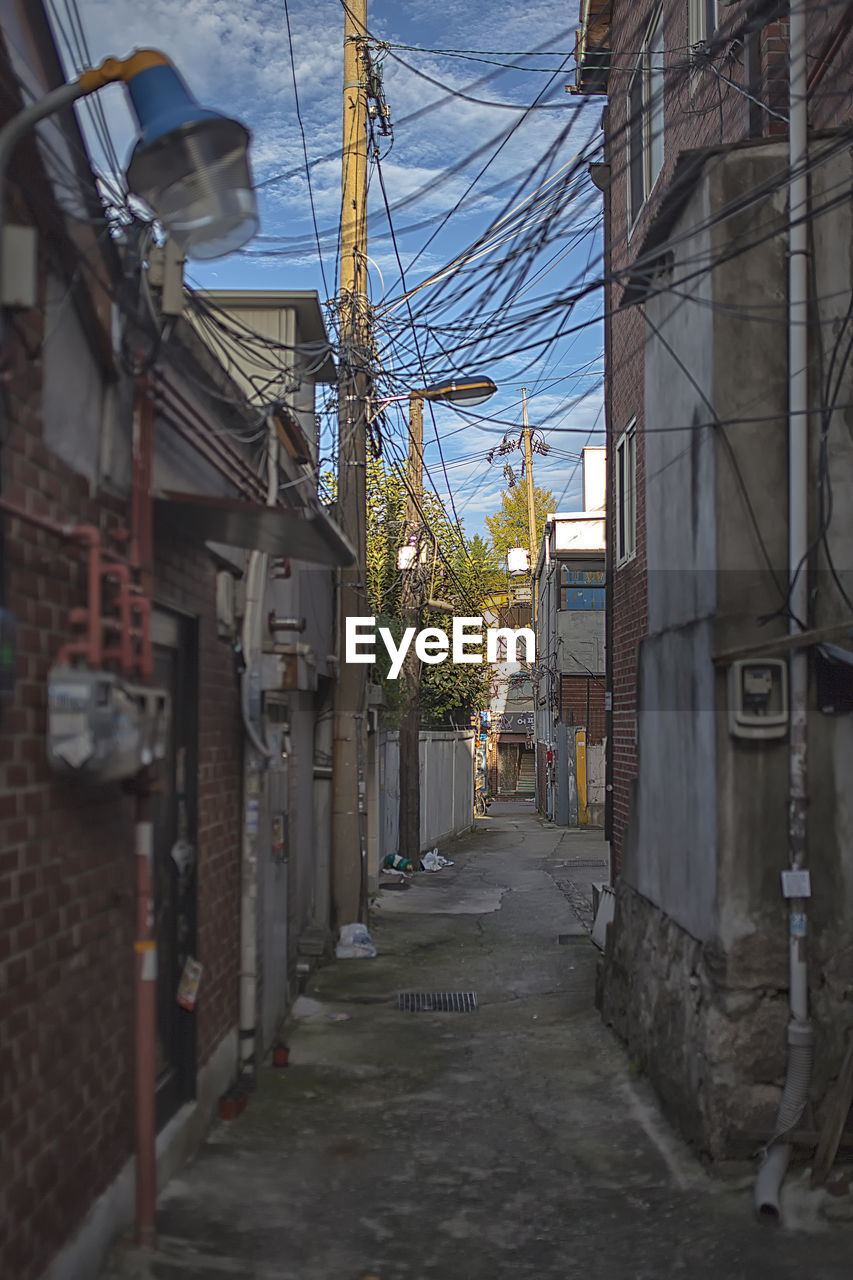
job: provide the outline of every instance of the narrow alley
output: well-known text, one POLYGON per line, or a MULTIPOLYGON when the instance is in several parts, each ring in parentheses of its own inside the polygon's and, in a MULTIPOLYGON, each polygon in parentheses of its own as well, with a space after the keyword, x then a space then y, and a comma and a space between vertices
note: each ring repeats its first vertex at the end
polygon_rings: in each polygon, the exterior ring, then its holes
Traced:
POLYGON ((491 1280, 502 1277, 656 1280, 663 1275, 734 1280, 849 1279, 853 1242, 849 1228, 810 1215, 797 1171, 786 1188, 791 1233, 760 1226, 752 1218, 751 1175, 711 1180, 659 1117, 653 1096, 593 1007, 597 953, 585 926, 589 883, 606 877, 606 847, 600 832, 559 829, 537 818, 529 804, 496 803, 471 835, 442 850, 455 864, 434 875, 420 874, 408 891, 381 891, 370 916, 378 958, 332 962, 315 973, 288 1029, 289 1066, 265 1069, 243 1115, 217 1124, 194 1160, 166 1186, 158 1202, 158 1249, 146 1259, 127 1244, 115 1249, 102 1280, 220 1280, 231 1275, 246 1280, 491 1280), (415 1013, 397 1011, 398 992, 476 992, 475 1012, 415 1013))

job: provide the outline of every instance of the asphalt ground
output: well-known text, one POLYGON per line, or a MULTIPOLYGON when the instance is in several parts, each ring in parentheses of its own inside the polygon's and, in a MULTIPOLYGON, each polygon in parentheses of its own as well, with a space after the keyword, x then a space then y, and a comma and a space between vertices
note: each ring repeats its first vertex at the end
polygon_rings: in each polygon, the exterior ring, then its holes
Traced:
POLYGON ((415 876, 408 890, 380 890, 369 925, 380 954, 374 959, 337 960, 316 971, 286 1031, 290 1065, 264 1069, 246 1110, 237 1120, 218 1122, 196 1157, 159 1195, 157 1251, 147 1256, 120 1245, 102 1280, 223 1280, 503 1280, 662 1280, 852 1280, 853 1227, 825 1219, 799 1172, 786 1187, 786 1230, 753 1220, 750 1170, 738 1178, 712 1176, 677 1139, 661 1116, 654 1097, 592 1005, 598 955, 587 932, 591 881, 608 879, 602 833, 560 830, 536 818, 531 803, 497 803, 472 834, 440 850, 455 866, 415 876), (476 1013, 407 1013, 396 1008, 398 992, 475 992, 476 1013))

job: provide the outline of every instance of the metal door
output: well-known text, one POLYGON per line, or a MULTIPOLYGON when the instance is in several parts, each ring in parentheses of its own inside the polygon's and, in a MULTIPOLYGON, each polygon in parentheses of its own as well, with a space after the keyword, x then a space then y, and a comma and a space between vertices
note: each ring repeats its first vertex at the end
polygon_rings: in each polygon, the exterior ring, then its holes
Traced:
POLYGON ((191 619, 157 610, 152 620, 155 682, 170 691, 172 711, 168 752, 161 767, 153 805, 154 834, 155 927, 158 959, 156 1063, 157 1073, 157 1125, 161 1128, 181 1105, 195 1096, 196 1064, 195 1012, 182 1009, 177 1002, 178 986, 187 958, 196 954, 197 901, 197 731, 198 714, 196 626, 191 619))

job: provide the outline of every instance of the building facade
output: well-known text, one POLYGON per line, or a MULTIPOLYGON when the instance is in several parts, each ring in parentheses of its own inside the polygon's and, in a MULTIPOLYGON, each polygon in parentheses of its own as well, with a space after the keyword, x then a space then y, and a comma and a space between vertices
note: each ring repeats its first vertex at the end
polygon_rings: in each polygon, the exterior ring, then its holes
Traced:
POLYGON ((584 482, 584 512, 547 515, 534 576, 537 619, 536 740, 537 804, 541 813, 561 826, 603 825, 604 810, 605 710, 605 448, 584 448, 582 458, 584 482))
MULTIPOLYGON (((328 878, 319 873, 327 766, 323 716, 331 679, 332 568, 351 554, 316 495, 313 386, 331 363, 315 331, 286 335, 288 389, 254 402, 187 318, 161 314, 160 283, 143 278, 134 227, 116 241, 109 235, 82 137, 69 110, 24 139, 12 155, 5 194, 7 223, 35 229, 38 251, 36 299, 3 309, 2 592, 3 671, 0 734, 0 1106, 0 1273, 24 1280, 45 1276, 92 1280, 113 1236, 132 1222, 134 1197, 135 1017, 138 803, 113 766, 141 688, 159 690, 158 736, 140 760, 158 759, 148 800, 153 828, 153 966, 142 965, 143 980, 156 982, 154 1053, 158 1179, 165 1182, 198 1144, 223 1094, 269 1050, 295 984, 300 938, 329 924, 328 878), (100 774, 95 737, 60 724, 73 681, 90 677, 119 705, 100 774), (196 998, 179 1004, 178 988, 191 960, 202 965, 196 998)), ((41 5, 2 4, 2 112, 4 120, 66 79, 41 5)), ((300 296, 293 307, 321 322, 318 303, 300 296)), ((205 318, 217 333, 230 322, 221 309, 205 318)))
POLYGON ((816 1042, 809 1097, 818 1111, 839 1065, 851 1017, 853 870, 847 837, 852 818, 844 777, 851 747, 844 658, 819 644, 850 612, 851 527, 848 515, 853 459, 844 415, 850 387, 847 307, 852 290, 849 140, 851 27, 847 5, 806 5, 810 309, 808 335, 808 552, 800 569, 809 577, 809 617, 791 620, 788 563, 789 213, 787 5, 608 2, 587 1, 579 44, 578 91, 605 95, 603 154, 591 176, 605 192, 605 310, 608 455, 608 695, 613 698, 609 734, 607 826, 616 877, 616 915, 608 939, 601 989, 602 1010, 647 1070, 671 1116, 689 1138, 715 1158, 751 1154, 759 1137, 774 1135, 789 1052, 789 928, 809 933, 809 987, 816 1042), (806 842, 813 890, 801 913, 789 914, 779 878, 788 865, 791 750, 785 683, 792 649, 808 652, 806 842), (818 640, 786 640, 792 627, 818 640))

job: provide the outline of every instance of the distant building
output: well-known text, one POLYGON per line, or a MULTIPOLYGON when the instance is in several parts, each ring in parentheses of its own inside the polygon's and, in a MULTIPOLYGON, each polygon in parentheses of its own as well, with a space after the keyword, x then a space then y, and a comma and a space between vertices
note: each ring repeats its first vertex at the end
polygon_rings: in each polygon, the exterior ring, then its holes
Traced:
MULTIPOLYGON (((535 790, 534 713, 534 687, 529 664, 521 661, 517 664, 498 664, 492 668, 492 688, 488 716, 487 771, 487 789, 496 796, 533 799, 535 790)), ((531 626, 530 585, 526 575, 513 582, 510 578, 507 592, 492 593, 483 606, 484 626, 522 628, 531 626)), ((519 652, 521 657, 524 652, 523 645, 519 652)))
POLYGON ((605 693, 605 448, 586 448, 583 452, 584 512, 548 514, 534 575, 537 616, 536 709, 536 795, 539 811, 559 825, 603 825, 604 809, 605 693))

